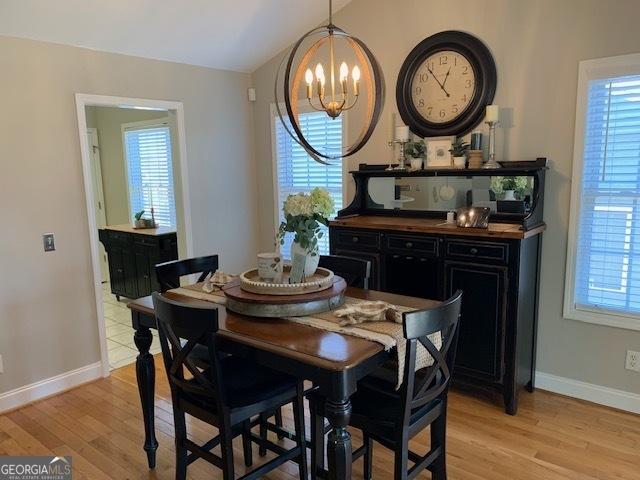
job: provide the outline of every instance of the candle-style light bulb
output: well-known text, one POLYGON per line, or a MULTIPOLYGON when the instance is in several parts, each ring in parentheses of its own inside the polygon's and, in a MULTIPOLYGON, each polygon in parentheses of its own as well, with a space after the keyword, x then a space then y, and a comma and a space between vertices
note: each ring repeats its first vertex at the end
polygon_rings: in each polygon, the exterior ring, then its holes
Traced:
POLYGON ((340 66, 340 82, 342 90, 343 95, 347 95, 347 79, 349 71, 347 64, 343 61, 340 66))
POLYGON ((347 78, 349 73, 347 64, 343 61, 340 66, 340 79, 341 81, 347 78))
POLYGON ((324 71, 322 65, 319 63, 318 63, 315 69, 316 80, 321 81, 323 84, 324 82, 324 71))
POLYGON ((307 86, 306 91, 307 89, 307 97, 310 101, 311 99, 313 94, 312 90, 313 78, 313 74, 311 70, 307 69, 305 73, 305 79, 307 86))
POLYGON ((359 89, 360 71, 359 66, 355 65, 352 70, 352 76, 354 87, 354 95, 358 96, 359 94, 359 89))

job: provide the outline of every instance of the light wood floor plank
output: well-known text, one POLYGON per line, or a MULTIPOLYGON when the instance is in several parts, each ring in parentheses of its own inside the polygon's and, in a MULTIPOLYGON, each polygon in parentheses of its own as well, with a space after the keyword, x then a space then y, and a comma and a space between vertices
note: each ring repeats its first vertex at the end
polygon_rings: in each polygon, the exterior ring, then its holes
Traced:
MULTIPOLYGON (((522 393, 519 414, 513 417, 505 414, 499 405, 488 399, 456 391, 450 394, 448 432, 448 471, 450 480, 640 480, 640 416, 540 391, 533 394, 522 393)), ((169 389, 159 356, 157 360, 156 427, 159 446, 156 471, 148 471, 143 450, 144 433, 134 366, 127 366, 113 372, 110 378, 100 380, 0 416, 0 455, 73 455, 74 478, 81 480, 136 479, 172 480, 174 476, 173 418, 169 389)), ((392 479, 393 459, 392 453, 376 443, 374 450, 373 474, 376 479, 392 479)), ((189 466, 189 479, 222 479, 218 469, 199 461, 189 466)), ((187 426, 194 441, 204 442, 216 434, 215 429, 195 419, 190 419, 187 426)), ((274 480, 291 480, 297 478, 297 466, 287 464, 264 478, 274 480)), ((424 453, 429 447, 428 430, 411 441, 411 448, 424 453)), ((244 473, 241 443, 237 438, 234 449, 237 476, 244 473)), ((354 478, 362 478, 362 460, 354 464, 354 478)), ((285 424, 292 425, 292 411, 288 407, 284 411, 285 424)), ((361 445, 361 434, 353 431, 354 446, 361 445)), ((254 461, 261 462, 254 447, 254 461)), ((419 478, 429 478, 428 472, 419 478)))

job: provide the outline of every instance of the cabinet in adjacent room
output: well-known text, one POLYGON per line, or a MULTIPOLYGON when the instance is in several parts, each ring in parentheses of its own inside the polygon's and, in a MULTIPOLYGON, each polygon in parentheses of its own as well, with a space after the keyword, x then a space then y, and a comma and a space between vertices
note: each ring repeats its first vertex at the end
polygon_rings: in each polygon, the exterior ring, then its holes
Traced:
POLYGON ((146 296, 160 289, 155 273, 155 264, 178 259, 176 232, 169 229, 163 228, 144 230, 135 230, 128 226, 114 226, 99 230, 99 237, 104 246, 108 256, 109 271, 111 291, 117 298, 124 297, 133 299, 146 296))

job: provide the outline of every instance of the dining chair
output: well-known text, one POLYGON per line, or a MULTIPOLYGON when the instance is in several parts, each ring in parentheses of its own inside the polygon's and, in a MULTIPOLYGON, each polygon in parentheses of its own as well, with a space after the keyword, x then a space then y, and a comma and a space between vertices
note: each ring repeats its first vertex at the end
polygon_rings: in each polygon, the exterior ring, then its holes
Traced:
POLYGON ((348 286, 368 289, 371 269, 371 262, 366 260, 352 257, 336 255, 321 255, 319 261, 319 267, 326 268, 345 279, 348 286))
POLYGON ((195 274, 199 274, 198 282, 202 282, 210 272, 212 275, 218 268, 219 264, 218 255, 205 256, 187 259, 170 261, 156 265, 155 268, 157 279, 162 293, 168 290, 180 287, 180 277, 195 274))
MULTIPOLYGON (((364 479, 371 480, 372 471, 373 441, 377 442, 394 451, 394 480, 412 480, 425 469, 430 469, 433 480, 446 480, 446 429, 447 397, 456 351, 462 294, 459 289, 450 299, 433 308, 403 313, 403 328, 406 346, 403 382, 399 389, 395 389, 395 371, 388 377, 384 372, 367 376, 358 383, 357 390, 351 399, 352 411, 349 425, 362 431, 363 445, 353 452, 353 461, 364 456, 364 479), (423 456, 409 450, 408 441, 423 430, 430 425, 431 442, 429 451, 423 456), (416 359, 419 345, 423 346, 435 361, 431 366, 415 371, 416 359), (439 350, 427 336, 437 332, 441 333, 442 345, 439 350), (414 464, 408 469, 408 461, 414 464)), ((312 466, 311 479, 317 478, 318 472, 324 470, 324 399, 315 391, 309 395, 311 415, 312 466)))
POLYGON ((233 439, 241 434, 246 467, 252 466, 252 442, 275 453, 276 457, 242 476, 242 480, 258 479, 288 461, 297 461, 300 478, 306 478, 306 455, 304 425, 303 386, 300 380, 234 356, 223 356, 218 348, 217 336, 218 328, 218 309, 215 305, 194 307, 164 297, 155 291, 153 297, 164 364, 170 385, 173 409, 176 447, 176 480, 186 479, 188 465, 201 458, 222 469, 224 480, 234 480, 233 439), (251 418, 291 402, 293 406, 296 446, 287 450, 252 433, 250 429, 259 423, 251 418), (218 435, 201 446, 187 437, 186 413, 219 429, 218 435), (189 355, 196 344, 206 346, 209 358, 209 367, 203 370, 194 364, 189 355), (221 457, 210 451, 219 444, 221 451, 221 457))
MULTIPOLYGON (((352 257, 335 255, 321 255, 319 261, 319 267, 328 269, 345 279, 348 286, 366 289, 368 289, 371 266, 371 262, 366 260, 352 257)), ((261 434, 265 439, 268 430, 277 431, 279 440, 288 435, 282 432, 283 425, 281 408, 270 414, 262 417, 260 428, 261 434), (269 424, 267 419, 275 415, 275 424, 269 424)), ((260 448, 259 455, 265 455, 266 451, 260 448)), ((328 433, 330 426, 327 424, 325 428, 328 433)))

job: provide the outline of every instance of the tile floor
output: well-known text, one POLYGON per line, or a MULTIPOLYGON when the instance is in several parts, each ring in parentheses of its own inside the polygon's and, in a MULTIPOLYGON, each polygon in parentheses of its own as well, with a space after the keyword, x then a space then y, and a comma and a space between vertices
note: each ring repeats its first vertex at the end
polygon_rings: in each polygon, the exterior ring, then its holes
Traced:
MULTIPOLYGON (((109 282, 103 284, 103 290, 104 308, 108 353, 110 369, 112 370, 129 364, 135 362, 138 351, 133 340, 134 331, 131 325, 131 315, 129 310, 126 306, 128 299, 121 297, 120 303, 111 292, 109 282)), ((154 331, 154 337, 150 352, 155 354, 160 352, 160 345, 154 331)))

